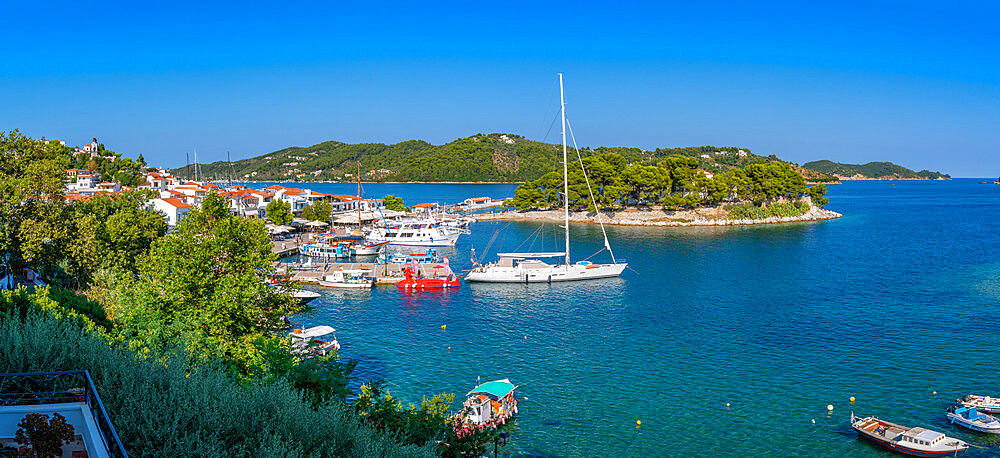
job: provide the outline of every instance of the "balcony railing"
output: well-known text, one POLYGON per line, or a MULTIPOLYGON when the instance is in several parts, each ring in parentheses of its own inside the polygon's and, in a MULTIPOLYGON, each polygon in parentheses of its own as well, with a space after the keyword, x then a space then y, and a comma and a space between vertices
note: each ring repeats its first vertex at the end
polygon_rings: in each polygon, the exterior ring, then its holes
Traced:
POLYGON ((50 404, 76 402, 85 402, 98 426, 100 437, 110 456, 124 458, 128 456, 110 420, 89 374, 87 370, 71 371, 22 373, 0 373, 0 406, 50 404))

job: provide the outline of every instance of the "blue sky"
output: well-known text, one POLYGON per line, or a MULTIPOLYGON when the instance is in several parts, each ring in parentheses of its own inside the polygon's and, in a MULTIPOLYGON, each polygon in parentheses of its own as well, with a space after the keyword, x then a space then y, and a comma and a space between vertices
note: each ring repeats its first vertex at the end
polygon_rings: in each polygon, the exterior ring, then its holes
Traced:
MULTIPOLYGON (((0 128, 81 144, 96 136, 111 149, 167 166, 184 165, 185 154, 197 148, 202 161, 249 157, 292 145, 305 146, 332 139, 350 142, 393 142, 414 138, 440 143, 482 132, 513 132, 538 140, 545 136, 554 106, 551 96, 557 71, 566 73, 568 112, 581 145, 659 147, 703 145, 741 146, 801 163, 820 158, 855 163, 886 159, 916 169, 940 170, 960 177, 1000 175, 1000 64, 995 20, 1000 10, 995 4, 881 1, 813 5, 809 2, 557 3, 439 3, 429 7, 403 3, 337 4, 333 2, 229 3, 170 2, 157 5, 106 2, 98 5, 22 2, 7 5, 0 40, 6 45, 0 63, 0 128)), ((546 139, 559 140, 555 128, 546 139)))

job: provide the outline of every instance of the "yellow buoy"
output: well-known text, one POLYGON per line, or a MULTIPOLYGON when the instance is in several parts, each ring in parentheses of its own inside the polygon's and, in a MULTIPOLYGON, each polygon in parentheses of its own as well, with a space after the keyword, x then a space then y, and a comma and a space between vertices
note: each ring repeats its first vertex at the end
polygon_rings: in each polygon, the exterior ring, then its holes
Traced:
POLYGON ((849 399, 852 404, 855 402, 855 397, 851 396, 853 397, 849 397, 851 398, 849 399))
POLYGON ((727 410, 730 406, 730 403, 727 402, 726 405, 727 410))
POLYGON ((446 325, 442 325, 441 328, 442 330, 446 330, 446 325))
POLYGON ((640 428, 641 424, 641 422, 642 421, 638 420, 636 422, 636 427, 637 429, 640 428))

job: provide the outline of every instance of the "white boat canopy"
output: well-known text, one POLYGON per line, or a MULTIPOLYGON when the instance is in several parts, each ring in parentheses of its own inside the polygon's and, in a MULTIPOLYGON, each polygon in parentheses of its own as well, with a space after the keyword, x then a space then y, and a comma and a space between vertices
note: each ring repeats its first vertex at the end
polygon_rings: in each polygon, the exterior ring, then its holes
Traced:
POLYGON ((497 256, 503 258, 545 258, 560 257, 565 256, 566 252, 530 252, 526 253, 498 253, 497 256))
POLYGON ((291 333, 292 336, 302 338, 312 338, 330 334, 334 333, 335 329, 329 326, 322 325, 296 331, 291 333))
POLYGON ((312 221, 310 222, 305 224, 306 226, 311 227, 323 227, 328 226, 328 223, 320 221, 312 221))

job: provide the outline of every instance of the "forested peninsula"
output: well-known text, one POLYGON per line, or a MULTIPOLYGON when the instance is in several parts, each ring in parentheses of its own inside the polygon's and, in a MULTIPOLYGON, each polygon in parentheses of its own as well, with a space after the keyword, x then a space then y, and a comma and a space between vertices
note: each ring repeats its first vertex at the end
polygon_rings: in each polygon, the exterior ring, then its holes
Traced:
MULTIPOLYGON (((355 181, 359 161, 366 181, 380 182, 524 182, 534 180, 561 167, 562 151, 560 145, 529 140, 519 135, 498 133, 488 134, 481 133, 440 145, 434 145, 421 140, 411 140, 393 144, 372 143, 352 144, 330 141, 307 147, 291 147, 251 158, 231 162, 223 161, 198 166, 200 176, 209 180, 266 181, 355 181)), ((581 148, 580 153, 584 158, 609 153, 619 154, 626 164, 654 165, 672 156, 681 156, 693 159, 699 168, 711 173, 725 172, 731 169, 778 161, 794 166, 810 182, 837 182, 836 177, 814 170, 806 170, 772 155, 763 156, 752 153, 748 148, 734 147, 700 146, 696 147, 644 149, 631 147, 611 147, 581 148)), ((194 178, 195 169, 193 164, 173 170, 174 175, 194 178)))
POLYGON ((802 164, 802 167, 836 177, 841 180, 951 180, 950 175, 927 170, 915 171, 891 162, 871 162, 864 164, 850 164, 834 162, 829 160, 820 160, 802 164))
POLYGON ((718 225, 749 224, 837 218, 841 215, 821 208, 828 203, 825 184, 808 186, 805 178, 790 164, 775 160, 714 173, 701 169, 698 158, 677 155, 668 157, 654 165, 630 163, 618 152, 606 152, 574 162, 568 169, 568 192, 564 192, 563 173, 550 172, 538 179, 524 183, 515 190, 515 196, 506 203, 518 211, 485 217, 489 219, 541 219, 558 220, 562 217, 557 210, 564 206, 563 196, 568 194, 568 206, 575 213, 571 219, 582 222, 597 222, 600 218, 612 224, 635 225, 718 225))

